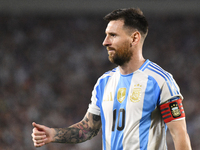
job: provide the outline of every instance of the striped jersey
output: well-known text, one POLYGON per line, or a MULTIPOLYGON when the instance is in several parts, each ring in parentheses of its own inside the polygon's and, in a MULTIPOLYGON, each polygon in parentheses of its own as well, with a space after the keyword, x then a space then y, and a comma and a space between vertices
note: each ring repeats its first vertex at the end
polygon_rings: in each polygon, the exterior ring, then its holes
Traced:
POLYGON ((173 78, 171 74, 162 69, 161 67, 147 59, 144 64, 136 71, 130 74, 126 75, 121 74, 118 67, 110 71, 105 73, 100 77, 95 85, 92 93, 91 102, 88 109, 88 112, 101 116, 102 128, 103 150, 167 150, 166 139, 166 133, 167 127, 163 120, 159 109, 159 105, 165 103, 178 97, 183 99, 178 86, 173 78))

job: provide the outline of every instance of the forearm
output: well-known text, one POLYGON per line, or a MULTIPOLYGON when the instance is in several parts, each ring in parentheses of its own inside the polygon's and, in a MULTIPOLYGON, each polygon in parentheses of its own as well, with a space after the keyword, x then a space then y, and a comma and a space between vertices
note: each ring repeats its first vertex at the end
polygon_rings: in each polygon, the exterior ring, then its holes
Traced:
POLYGON ((51 142, 64 143, 80 143, 90 139, 98 134, 99 131, 101 126, 100 116, 94 115, 88 112, 82 121, 67 128, 56 128, 52 129, 56 132, 54 132, 53 141, 51 142))
POLYGON ((90 129, 86 123, 85 125, 81 122, 79 123, 78 123, 68 128, 54 128, 55 132, 55 135, 53 139, 53 142, 62 143, 80 143, 90 139, 95 136, 96 136, 99 130, 92 130, 91 127, 90 129))

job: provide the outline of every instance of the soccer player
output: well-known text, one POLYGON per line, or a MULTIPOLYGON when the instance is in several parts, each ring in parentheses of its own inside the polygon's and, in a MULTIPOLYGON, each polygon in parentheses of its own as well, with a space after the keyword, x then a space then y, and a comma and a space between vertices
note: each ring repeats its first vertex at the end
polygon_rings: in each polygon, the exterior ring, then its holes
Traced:
POLYGON ((183 98, 177 85, 171 74, 164 70, 159 66, 148 59, 144 59, 142 52, 143 44, 148 32, 148 22, 140 9, 129 8, 116 10, 108 14, 103 18, 109 22, 105 31, 106 35, 103 44, 107 49, 110 61, 118 66, 111 71, 110 71, 103 74, 98 80, 93 89, 91 100, 88 110, 83 120, 67 128, 50 128, 46 126, 34 123, 31 124, 34 126, 32 136, 35 147, 39 147, 51 142, 66 143, 79 143, 88 140, 97 135, 100 129, 102 129, 103 149, 106 150, 167 150, 166 139, 166 129, 168 127, 173 139, 176 150, 191 150, 191 146, 186 127, 185 114, 182 103, 183 98))

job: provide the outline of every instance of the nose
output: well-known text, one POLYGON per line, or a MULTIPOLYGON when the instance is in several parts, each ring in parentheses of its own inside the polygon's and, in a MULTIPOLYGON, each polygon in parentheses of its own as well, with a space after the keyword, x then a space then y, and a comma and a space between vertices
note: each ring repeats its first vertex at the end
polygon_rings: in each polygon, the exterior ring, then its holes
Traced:
POLYGON ((109 36, 106 36, 102 44, 103 46, 107 46, 111 45, 110 41, 108 37, 109 36))

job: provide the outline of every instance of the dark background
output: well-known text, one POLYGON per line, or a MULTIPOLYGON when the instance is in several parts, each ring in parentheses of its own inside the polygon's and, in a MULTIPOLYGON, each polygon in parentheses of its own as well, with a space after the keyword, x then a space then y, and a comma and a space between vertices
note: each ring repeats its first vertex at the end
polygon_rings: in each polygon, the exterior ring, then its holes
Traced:
MULTIPOLYGON (((183 105, 185 109, 188 132, 190 136, 193 150, 200 150, 200 103, 199 99, 200 95, 200 45, 199 41, 200 35, 200 1, 174 0, 142 0, 144 1, 120 0, 86 0, 82 1, 76 0, 71 1, 69 0, 20 0, 16 1, 12 0, 4 0, 0 2, 0 150, 35 150, 31 139, 32 125, 32 121, 52 127, 66 127, 81 120, 85 114, 89 103, 90 103, 91 92, 96 81, 103 73, 111 69, 116 66, 107 61, 107 51, 102 45, 105 35, 106 22, 102 19, 106 14, 115 9, 129 7, 138 7, 142 9, 149 22, 149 33, 145 42, 144 49, 144 54, 145 58, 155 62, 168 71, 172 73, 179 86, 184 97, 183 105)), ((59 149, 74 150, 101 150, 101 134, 91 140, 84 143, 75 145, 65 144, 49 144, 37 150, 55 150, 59 149)), ((169 150, 173 150, 173 142, 169 133, 167 139, 169 150)))

